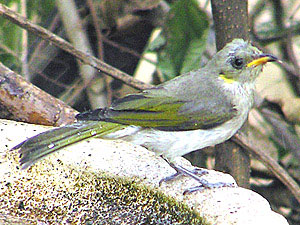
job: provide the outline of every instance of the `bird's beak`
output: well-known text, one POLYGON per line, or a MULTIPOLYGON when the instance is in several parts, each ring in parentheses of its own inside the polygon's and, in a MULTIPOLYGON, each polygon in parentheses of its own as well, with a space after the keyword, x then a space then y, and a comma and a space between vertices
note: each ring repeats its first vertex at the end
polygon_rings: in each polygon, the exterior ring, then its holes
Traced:
POLYGON ((258 56, 258 57, 254 59, 254 60, 247 64, 247 67, 255 66, 255 67, 259 65, 263 65, 268 62, 271 62, 279 60, 274 56, 269 54, 261 54, 259 55, 258 56))

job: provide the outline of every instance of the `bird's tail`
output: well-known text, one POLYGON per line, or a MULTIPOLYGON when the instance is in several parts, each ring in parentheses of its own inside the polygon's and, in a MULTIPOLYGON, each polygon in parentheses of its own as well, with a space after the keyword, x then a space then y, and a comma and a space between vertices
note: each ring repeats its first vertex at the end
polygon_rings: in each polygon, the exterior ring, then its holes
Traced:
POLYGON ((20 163, 23 169, 27 168, 42 158, 48 155, 65 147, 86 139, 97 136, 101 137, 119 130, 126 126, 120 124, 103 122, 95 121, 80 121, 75 123, 61 127, 53 129, 47 131, 32 137, 15 146, 12 150, 19 149, 20 157, 20 163))

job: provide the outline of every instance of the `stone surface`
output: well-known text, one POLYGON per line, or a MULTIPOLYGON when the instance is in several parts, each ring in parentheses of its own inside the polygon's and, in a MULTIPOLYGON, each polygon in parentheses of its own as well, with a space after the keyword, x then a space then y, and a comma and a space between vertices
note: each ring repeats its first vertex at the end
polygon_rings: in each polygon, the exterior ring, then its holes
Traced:
MULTIPOLYGON (((186 195, 181 194, 186 188, 196 186, 198 182, 186 177, 181 177, 173 182, 163 183, 159 188, 158 183, 163 178, 174 173, 173 169, 159 157, 144 148, 120 141, 112 141, 96 139, 81 142, 58 152, 42 160, 28 170, 19 170, 18 165, 18 153, 9 151, 14 146, 25 139, 43 131, 48 128, 44 127, 4 120, 0 120, 0 178, 0 215, 0 222, 3 217, 27 219, 28 224, 40 222, 64 223, 106 221, 117 224, 131 224, 134 217, 146 219, 158 218, 162 221, 181 221, 181 225, 188 218, 192 219, 190 224, 197 224, 199 214, 208 224, 238 224, 249 225, 266 224, 281 225, 288 224, 285 218, 271 210, 268 202, 264 198, 252 191, 237 187, 210 189, 186 195), (156 207, 158 212, 171 211, 178 210, 183 217, 174 218, 168 214, 156 215, 156 207), (163 194, 172 197, 178 202, 182 202, 195 212, 189 211, 184 207, 164 198, 163 194), (107 195, 113 195, 114 201, 103 210, 103 199, 108 199, 107 195), (119 215, 111 214, 112 209, 120 208, 119 204, 125 205, 119 215), (127 193, 133 191, 143 193, 143 197, 133 197, 127 193), (138 202, 143 205, 135 207, 140 211, 133 211, 132 206, 138 202), (128 221, 122 222, 125 214, 128 221), (156 192, 161 193, 157 198, 156 192), (188 217, 187 212, 193 216, 188 217), (123 194, 120 190, 126 190, 123 194), (110 215, 107 219, 104 215, 110 215), (119 192, 120 196, 116 197, 119 192)), ((203 177, 210 182, 234 182, 233 178, 229 175, 210 170, 208 174, 203 177)), ((177 163, 187 167, 191 167, 189 162, 179 156, 177 163)))

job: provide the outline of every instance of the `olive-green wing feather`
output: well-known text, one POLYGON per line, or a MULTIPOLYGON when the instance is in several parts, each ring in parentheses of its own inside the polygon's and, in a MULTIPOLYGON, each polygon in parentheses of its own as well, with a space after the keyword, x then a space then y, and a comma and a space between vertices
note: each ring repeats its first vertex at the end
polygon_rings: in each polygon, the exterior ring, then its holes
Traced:
POLYGON ((230 101, 223 96, 216 95, 213 89, 211 94, 207 89, 205 93, 198 92, 200 90, 195 90, 193 94, 193 90, 189 90, 190 97, 184 96, 185 92, 181 93, 174 93, 171 89, 167 89, 163 86, 147 90, 140 93, 127 96, 114 102, 111 107, 87 112, 77 115, 77 120, 96 120, 119 123, 129 125, 133 125, 152 128, 169 131, 180 131, 211 128, 219 125, 227 121, 236 115, 236 111, 230 101))

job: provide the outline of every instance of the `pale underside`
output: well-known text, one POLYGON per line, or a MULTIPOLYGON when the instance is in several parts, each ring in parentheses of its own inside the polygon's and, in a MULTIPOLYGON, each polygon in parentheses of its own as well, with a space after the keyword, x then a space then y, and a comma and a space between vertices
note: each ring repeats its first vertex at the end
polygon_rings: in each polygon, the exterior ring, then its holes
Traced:
POLYGON ((239 101, 235 102, 236 108, 239 113, 232 119, 212 129, 202 129, 187 131, 177 131, 175 132, 165 131, 149 128, 144 128, 137 126, 129 126, 116 132, 101 137, 101 138, 116 139, 122 139, 138 145, 143 146, 159 155, 162 155, 171 161, 177 156, 181 156, 190 152, 193 151, 224 142, 235 134, 241 127, 244 123, 253 104, 253 96, 254 84, 248 84, 243 87, 237 82, 234 84, 224 84, 224 87, 231 90, 235 96, 238 96, 239 101))

